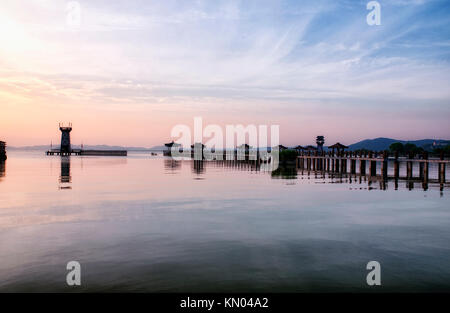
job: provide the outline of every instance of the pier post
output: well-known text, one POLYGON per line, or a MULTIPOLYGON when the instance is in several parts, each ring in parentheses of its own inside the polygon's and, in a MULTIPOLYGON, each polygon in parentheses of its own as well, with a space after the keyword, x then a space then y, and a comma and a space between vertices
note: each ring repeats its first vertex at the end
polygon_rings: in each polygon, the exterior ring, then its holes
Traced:
POLYGON ((335 160, 335 167, 334 172, 339 173, 340 165, 340 154, 338 151, 337 153, 336 157, 337 156, 335 160))
POLYGON ((356 174, 356 159, 353 159, 356 157, 356 153, 352 152, 350 154, 351 159, 350 162, 350 173, 352 174, 356 174))
POLYGON ((427 183, 429 178, 429 168, 428 157, 428 153, 425 151, 423 155, 423 158, 424 162, 421 162, 422 166, 422 178, 424 183, 427 183))
MULTIPOLYGON (((442 184, 446 183, 445 182, 445 178, 446 164, 444 162, 440 162, 442 163, 439 163, 439 182, 442 184)), ((442 151, 439 159, 444 160, 444 155, 442 151)))
POLYGON ((399 155, 398 151, 395 152, 394 169, 394 176, 397 180, 399 177, 399 160, 398 162, 399 155))
POLYGON ((381 165, 381 174, 383 178, 383 179, 387 179, 388 173, 388 153, 386 150, 382 155, 383 159, 381 165))
POLYGON ((362 154, 364 153, 360 152, 360 156, 359 165, 360 169, 359 170, 360 175, 364 175, 365 177, 366 173, 366 160, 363 160, 364 155, 362 154))
POLYGON ((407 164, 407 179, 412 179, 413 177, 413 164, 412 160, 413 156, 412 153, 409 153, 408 160, 406 166, 407 164))
POLYGON ((369 159, 370 157, 369 166, 369 172, 370 176, 376 176, 376 161, 372 160, 373 156, 373 152, 369 152, 369 159))
POLYGON ((344 153, 346 154, 343 154, 343 158, 344 157, 341 162, 341 173, 347 173, 347 161, 348 153, 344 153))

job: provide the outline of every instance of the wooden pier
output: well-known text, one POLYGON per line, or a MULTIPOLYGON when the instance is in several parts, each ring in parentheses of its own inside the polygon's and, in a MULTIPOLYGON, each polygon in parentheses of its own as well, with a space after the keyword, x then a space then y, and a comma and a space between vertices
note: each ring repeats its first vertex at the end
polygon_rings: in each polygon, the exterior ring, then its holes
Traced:
POLYGON ((88 150, 74 149, 69 152, 65 152, 60 150, 60 149, 47 150, 46 155, 50 155, 69 156, 73 155, 78 156, 127 156, 127 151, 125 150, 88 150))
POLYGON ((344 174, 358 174, 364 176, 378 176, 382 178, 399 178, 411 180, 423 180, 425 183, 429 181, 429 172, 430 164, 438 164, 438 181, 445 184, 446 176, 445 178, 446 167, 450 160, 444 158, 442 154, 440 158, 431 159, 426 152, 419 158, 415 158, 413 154, 401 159, 397 153, 391 158, 386 151, 380 153, 374 152, 363 153, 347 152, 343 152, 335 154, 331 152, 329 153, 307 152, 309 153, 300 153, 297 159, 297 168, 315 171, 321 171, 344 174), (406 176, 400 178, 400 170, 401 164, 406 165, 406 176), (414 175, 415 164, 419 166, 418 174, 414 175), (390 175, 389 166, 392 166, 393 171, 390 175))

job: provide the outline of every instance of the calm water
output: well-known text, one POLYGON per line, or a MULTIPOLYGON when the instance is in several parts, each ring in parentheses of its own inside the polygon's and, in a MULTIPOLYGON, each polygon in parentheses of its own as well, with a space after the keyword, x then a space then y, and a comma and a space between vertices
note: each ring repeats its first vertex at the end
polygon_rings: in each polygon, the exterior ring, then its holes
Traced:
POLYGON ((450 291, 450 224, 449 187, 430 186, 425 192, 418 182, 411 191, 405 182, 399 182, 398 191, 390 181, 385 191, 376 181, 370 185, 365 180, 309 175, 290 171, 272 174, 254 171, 246 167, 226 167, 212 162, 197 166, 191 161, 176 162, 143 154, 131 154, 127 158, 113 157, 47 157, 40 153, 10 152, 8 161, 0 166, 0 291, 122 291, 173 292, 200 291, 249 292, 374 291, 450 291), (75 288, 66 286, 66 263, 72 260, 80 261, 82 269, 82 287, 75 288), (371 259, 381 263, 382 286, 374 288, 366 285, 366 265, 371 259))

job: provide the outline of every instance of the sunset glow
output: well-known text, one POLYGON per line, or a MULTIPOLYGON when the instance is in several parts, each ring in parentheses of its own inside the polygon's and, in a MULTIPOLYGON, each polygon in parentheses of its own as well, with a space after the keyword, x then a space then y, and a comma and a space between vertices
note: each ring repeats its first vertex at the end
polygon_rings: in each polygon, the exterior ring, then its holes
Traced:
POLYGON ((149 1, 143 6, 141 2, 79 1, 81 12, 80 27, 67 26, 67 1, 26 1, 26 11, 20 1, 3 2, 0 11, 0 139, 13 146, 50 144, 59 140, 58 122, 70 122, 74 124, 73 143, 122 145, 151 147, 170 140, 170 129, 177 124, 192 124, 194 116, 202 116, 207 123, 228 124, 280 124, 281 143, 288 145, 313 143, 316 134, 322 134, 332 142, 339 141, 349 144, 365 138, 390 137, 399 139, 448 138, 450 111, 449 19, 442 13, 449 9, 448 1, 386 1, 383 5, 382 25, 373 27, 366 25, 366 4, 347 6, 345 1, 221 1, 149 1))

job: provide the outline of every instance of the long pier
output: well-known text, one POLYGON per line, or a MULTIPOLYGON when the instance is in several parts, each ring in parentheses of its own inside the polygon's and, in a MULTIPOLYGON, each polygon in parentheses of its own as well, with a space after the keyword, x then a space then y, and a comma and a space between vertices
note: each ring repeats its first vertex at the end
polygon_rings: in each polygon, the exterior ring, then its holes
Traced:
POLYGON ((73 155, 80 156, 127 156, 127 151, 125 150, 91 150, 73 149, 69 152, 63 152, 59 149, 57 149, 47 150, 46 155, 52 155, 69 156, 73 155))
POLYGON ((430 164, 438 164, 438 181, 445 184, 446 176, 445 178, 446 167, 450 160, 446 160, 443 155, 437 159, 429 159, 426 153, 422 155, 422 158, 415 158, 412 154, 405 158, 400 158, 398 154, 393 157, 389 157, 387 152, 380 153, 372 152, 361 154, 353 152, 343 152, 335 154, 331 153, 300 153, 297 158, 297 168, 315 171, 324 171, 333 173, 350 174, 359 174, 364 176, 379 176, 382 178, 399 178, 412 180, 417 179, 421 180, 425 183, 429 181, 430 164), (406 164, 406 177, 400 177, 400 168, 401 164, 406 164), (418 164, 418 175, 414 176, 414 172, 415 164, 418 164), (389 176, 389 166, 392 166, 393 174, 389 176), (380 168, 380 174, 378 175, 378 165, 380 168))

